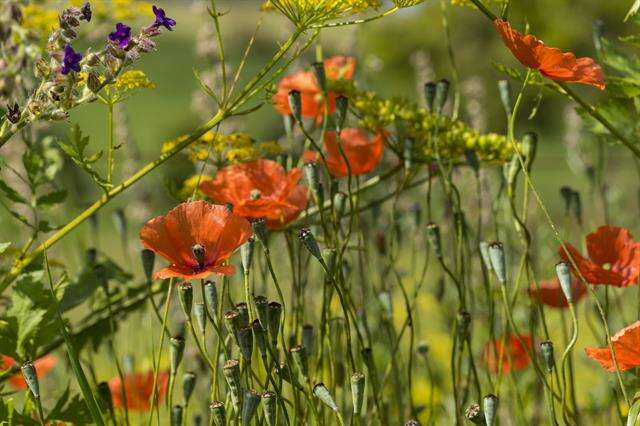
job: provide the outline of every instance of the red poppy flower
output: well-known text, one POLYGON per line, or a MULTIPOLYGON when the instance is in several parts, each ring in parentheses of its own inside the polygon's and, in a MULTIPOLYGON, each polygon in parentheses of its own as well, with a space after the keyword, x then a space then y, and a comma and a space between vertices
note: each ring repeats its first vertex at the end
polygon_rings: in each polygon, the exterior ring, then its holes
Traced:
MULTIPOLYGON (((127 409, 133 411, 148 411, 150 407, 150 399, 153 392, 154 372, 151 370, 146 373, 142 373, 138 372, 125 375, 124 380, 124 387, 127 405, 127 409)), ((124 407, 122 396, 122 382, 119 376, 110 379, 108 383, 114 407, 119 408, 124 407)), ((158 403, 163 400, 167 392, 169 377, 169 373, 165 371, 158 372, 157 393, 158 403)))
MULTIPOLYGON (((612 343, 615 353, 618 366, 621 371, 625 371, 635 367, 640 366, 640 320, 617 332, 612 338, 612 343)), ((615 370, 612 354, 609 347, 599 348, 587 347, 585 350, 587 356, 599 362, 603 368, 610 372, 614 372, 615 370)))
MULTIPOLYGON (((50 354, 42 357, 33 362, 36 372, 37 377, 40 379, 43 377, 56 366, 59 360, 57 356, 50 354)), ((22 374, 18 373, 9 378, 8 380, 12 387, 18 390, 22 390, 27 389, 27 384, 22 374)), ((6 370, 16 364, 15 360, 8 356, 2 356, 0 368, 6 370)))
POLYGON ((261 159, 256 161, 224 167, 218 171, 214 179, 201 183, 201 190, 208 196, 219 203, 231 203, 235 214, 248 218, 265 218, 267 224, 270 229, 280 228, 295 219, 305 209, 307 202, 307 187, 298 184, 302 174, 300 168, 294 168, 288 172, 278 163, 274 161, 261 159))
MULTIPOLYGON (((296 90, 300 92, 301 96, 301 113, 303 117, 318 119, 324 112, 324 102, 313 71, 300 71, 282 78, 278 84, 277 93, 273 96, 272 101, 278 112, 283 115, 290 115, 291 111, 288 100, 288 95, 291 90, 296 90)), ((324 60, 326 80, 352 79, 355 70, 355 59, 349 57, 337 56, 324 60)), ((328 95, 330 113, 334 112, 336 94, 330 91, 328 95)))
MULTIPOLYGON (((556 277, 551 279, 541 281, 536 288, 536 286, 531 286, 528 291, 531 298, 535 300, 536 298, 542 303, 548 306, 558 308, 567 308, 569 305, 563 292, 558 278, 556 277)), ((572 295, 575 304, 585 295, 587 290, 586 286, 573 276, 572 281, 572 295)))
POLYGON ((503 348, 502 338, 499 338, 494 341, 487 344, 484 349, 483 356, 485 362, 490 371, 494 373, 501 371, 503 375, 509 373, 512 367, 514 371, 524 370, 528 367, 530 360, 526 350, 532 351, 533 341, 531 335, 521 334, 519 336, 526 346, 524 348, 517 336, 513 334, 506 339, 506 347, 503 348), (497 366, 501 351, 503 353, 501 367, 497 366))
MULTIPOLYGON (((634 241, 627 229, 608 225, 601 227, 586 237, 587 250, 590 260, 583 257, 571 244, 565 243, 570 254, 586 281, 592 284, 606 284, 621 287, 635 284, 640 273, 640 245, 634 241)), ((565 251, 560 246, 559 253, 563 260, 568 261, 569 257, 565 251)))
MULTIPOLYGON (((354 176, 365 174, 373 170, 381 160, 384 149, 384 134, 381 130, 377 133, 373 140, 371 140, 366 130, 358 128, 347 128, 342 131, 340 135, 342 148, 351 168, 351 174, 354 176)), ((337 144, 335 132, 331 131, 326 133, 324 141, 327 154, 327 166, 331 174, 337 177, 342 177, 347 176, 348 172, 347 166, 337 144)))
POLYGON ((564 52, 556 48, 546 47, 543 42, 531 35, 523 35, 511 27, 509 23, 500 19, 495 19, 494 24, 505 44, 517 59, 528 68, 537 69, 544 76, 551 80, 584 84, 594 86, 603 91, 605 86, 603 73, 601 67, 590 57, 577 58, 570 52, 564 52))
POLYGON ((171 262, 170 266, 157 272, 154 278, 163 279, 173 277, 178 277, 190 280, 205 278, 211 274, 229 275, 234 273, 234 266, 223 264, 238 247, 248 240, 252 232, 251 226, 247 220, 232 213, 224 206, 210 204, 204 201, 181 203, 166 215, 154 218, 147 222, 140 232, 140 238, 145 248, 152 250, 171 262))

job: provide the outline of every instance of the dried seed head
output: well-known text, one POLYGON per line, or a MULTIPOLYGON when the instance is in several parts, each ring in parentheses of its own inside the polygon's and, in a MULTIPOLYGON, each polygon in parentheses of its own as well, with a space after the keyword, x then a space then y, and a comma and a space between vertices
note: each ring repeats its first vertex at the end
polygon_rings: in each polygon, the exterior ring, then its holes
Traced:
POLYGON ((234 359, 231 359, 226 361, 223 367, 223 374, 227 382, 231 396, 235 411, 239 412, 241 404, 242 395, 241 394, 241 387, 240 364, 238 360, 234 359))
POLYGON ((261 218, 255 220, 251 222, 252 228, 255 236, 262 245, 265 250, 268 250, 268 232, 265 219, 261 218))
POLYGON ((228 331, 235 336, 238 330, 243 327, 242 320, 240 317, 240 313, 236 309, 230 310, 225 312, 223 318, 228 331))
POLYGON ((113 412, 113 404, 111 392, 108 383, 103 381, 103 382, 98 383, 97 388, 97 393, 99 398, 99 402, 103 411, 107 412, 113 412))
POLYGON ((258 348, 262 357, 264 358, 268 355, 267 344, 267 338, 266 331, 263 327, 258 319, 255 319, 252 324, 253 334, 256 341, 256 345, 258 348))
POLYGON ((247 304, 245 302, 241 302, 237 304, 236 303, 235 309, 239 312, 240 316, 240 324, 243 328, 249 325, 249 312, 247 304))
POLYGON ((252 419, 256 412, 261 399, 260 394, 253 390, 247 390, 244 395, 242 410, 242 426, 249 426, 252 419))

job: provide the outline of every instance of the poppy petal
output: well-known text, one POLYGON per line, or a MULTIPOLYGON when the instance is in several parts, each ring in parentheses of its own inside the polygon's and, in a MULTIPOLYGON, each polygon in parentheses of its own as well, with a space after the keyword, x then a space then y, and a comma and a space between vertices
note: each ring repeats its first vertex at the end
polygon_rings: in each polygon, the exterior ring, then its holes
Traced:
MULTIPOLYGON (((625 371, 635 367, 640 366, 640 320, 624 328, 614 335, 611 340, 614 349, 616 354, 616 358, 620 371, 625 371)), ((615 367, 612 354, 608 347, 602 348, 595 348, 589 347, 584 349, 587 356, 599 362, 603 368, 610 372, 615 372, 615 367)))

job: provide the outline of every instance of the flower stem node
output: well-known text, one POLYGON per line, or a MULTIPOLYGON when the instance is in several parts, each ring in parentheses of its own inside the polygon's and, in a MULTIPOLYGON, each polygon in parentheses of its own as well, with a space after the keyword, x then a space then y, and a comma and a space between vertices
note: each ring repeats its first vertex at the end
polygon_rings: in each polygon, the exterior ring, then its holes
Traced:
POLYGON ((487 394, 483 399, 483 408, 485 419, 486 426, 494 426, 497 417, 497 413, 499 401, 498 397, 492 394, 487 394))
POLYGON ((489 245, 489 255, 492 267, 498 280, 502 285, 506 285, 506 267, 504 251, 503 244, 499 242, 494 242, 489 245))

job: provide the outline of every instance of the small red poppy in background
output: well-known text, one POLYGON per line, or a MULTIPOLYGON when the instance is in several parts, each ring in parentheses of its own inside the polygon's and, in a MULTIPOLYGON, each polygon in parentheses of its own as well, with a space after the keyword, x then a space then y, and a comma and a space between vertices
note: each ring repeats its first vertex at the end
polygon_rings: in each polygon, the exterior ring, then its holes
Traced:
POLYGON ((262 159, 256 161, 228 166, 219 170, 213 180, 209 180, 201 184, 201 191, 217 202, 232 204, 234 213, 247 218, 265 218, 267 225, 270 229, 280 228, 298 217, 307 205, 307 187, 298 184, 302 174, 300 168, 294 168, 288 172, 276 161, 262 159))
MULTIPOLYGON (((150 407, 150 400, 153 390, 154 372, 151 370, 146 373, 142 373, 138 372, 125 375, 124 380, 124 387, 127 405, 127 409, 133 411, 148 411, 150 407)), ((120 377, 113 377, 108 383, 114 407, 115 408, 120 408, 124 407, 122 396, 122 382, 120 377)), ((165 371, 158 372, 157 393, 158 402, 162 402, 167 392, 169 377, 169 373, 165 371)))
MULTIPOLYGON (((303 117, 318 119, 324 112, 324 102, 322 98, 322 94, 313 71, 299 71, 281 79, 278 85, 276 94, 272 98, 272 102, 279 113, 283 115, 290 115, 291 111, 288 100, 288 95, 291 90, 296 90, 300 92, 301 96, 301 113, 303 117)), ((340 56, 324 59, 325 73, 327 80, 347 80, 352 79, 355 71, 355 59, 350 57, 340 56)), ((328 97, 330 113, 334 112, 336 94, 330 91, 328 97)))
POLYGON ((205 278, 211 274, 229 275, 234 273, 233 265, 222 265, 239 246, 248 240, 252 233, 251 224, 244 218, 232 213, 224 206, 210 204, 204 201, 181 203, 164 216, 159 216, 148 221, 140 232, 140 238, 145 248, 155 252, 171 262, 170 266, 155 273, 155 278, 160 279, 177 277, 189 280, 205 278))
MULTIPOLYGON (((346 128, 340 134, 340 138, 343 152, 349 163, 352 175, 357 176, 371 172, 378 164, 381 160, 384 149, 384 132, 379 131, 372 140, 365 129, 355 128, 346 128)), ((333 176, 340 177, 348 176, 348 169, 337 143, 336 132, 332 131, 328 131, 325 136, 324 142, 327 154, 326 159, 329 171, 333 176)), ((305 152, 304 156, 305 160, 310 160, 317 157, 311 152, 305 152)))
POLYGON ((543 42, 531 35, 523 35, 511 27, 509 23, 500 19, 495 19, 494 24, 505 44, 517 59, 525 66, 532 69, 536 69, 544 76, 552 80, 590 85, 604 91, 605 86, 602 68, 591 58, 587 57, 577 58, 572 52, 564 52, 556 48, 546 47, 543 42))
MULTIPOLYGON (((56 366, 59 361, 58 357, 52 354, 48 354, 40 358, 33 362, 37 377, 40 379, 43 377, 56 366)), ((17 373, 8 379, 9 382, 14 389, 21 390, 27 389, 27 384, 21 373, 17 373)), ((8 356, 2 356, 0 368, 4 370, 11 368, 16 363, 14 359, 8 356)))
MULTIPOLYGON (((591 284, 603 284, 621 287, 635 284, 640 273, 640 244, 634 241, 627 229, 619 227, 606 225, 598 228, 595 232, 588 234, 586 238, 587 250, 590 259, 585 258, 570 243, 565 243, 570 254, 584 279, 591 284)), ((569 261, 569 256, 561 246, 558 251, 563 260, 569 261)))
POLYGON ((526 346, 523 346, 518 338, 515 334, 511 334, 506 338, 504 349, 502 338, 498 338, 493 342, 489 342, 485 347, 483 353, 483 358, 489 370, 493 373, 501 372, 506 375, 513 367, 513 371, 525 370, 529 366, 530 360, 527 351, 531 351, 533 346, 533 341, 531 336, 526 334, 519 334, 519 336, 526 346), (501 366, 498 365, 501 352, 503 352, 501 366))
MULTIPOLYGON (((533 300, 537 299, 545 305, 556 308, 566 308, 569 306, 562 289, 558 277, 553 278, 548 280, 544 280, 539 283, 537 287, 533 284, 528 290, 529 295, 533 300)), ((586 286, 573 276, 572 278, 572 294, 574 303, 576 303, 585 295, 587 290, 586 286)))
MULTIPOLYGON (((619 371, 625 371, 635 367, 640 366, 640 320, 617 332, 611 339, 615 353, 619 371)), ((610 372, 615 372, 615 367, 612 354, 609 347, 599 348, 587 347, 585 350, 587 356, 599 362, 603 368, 610 372)))

